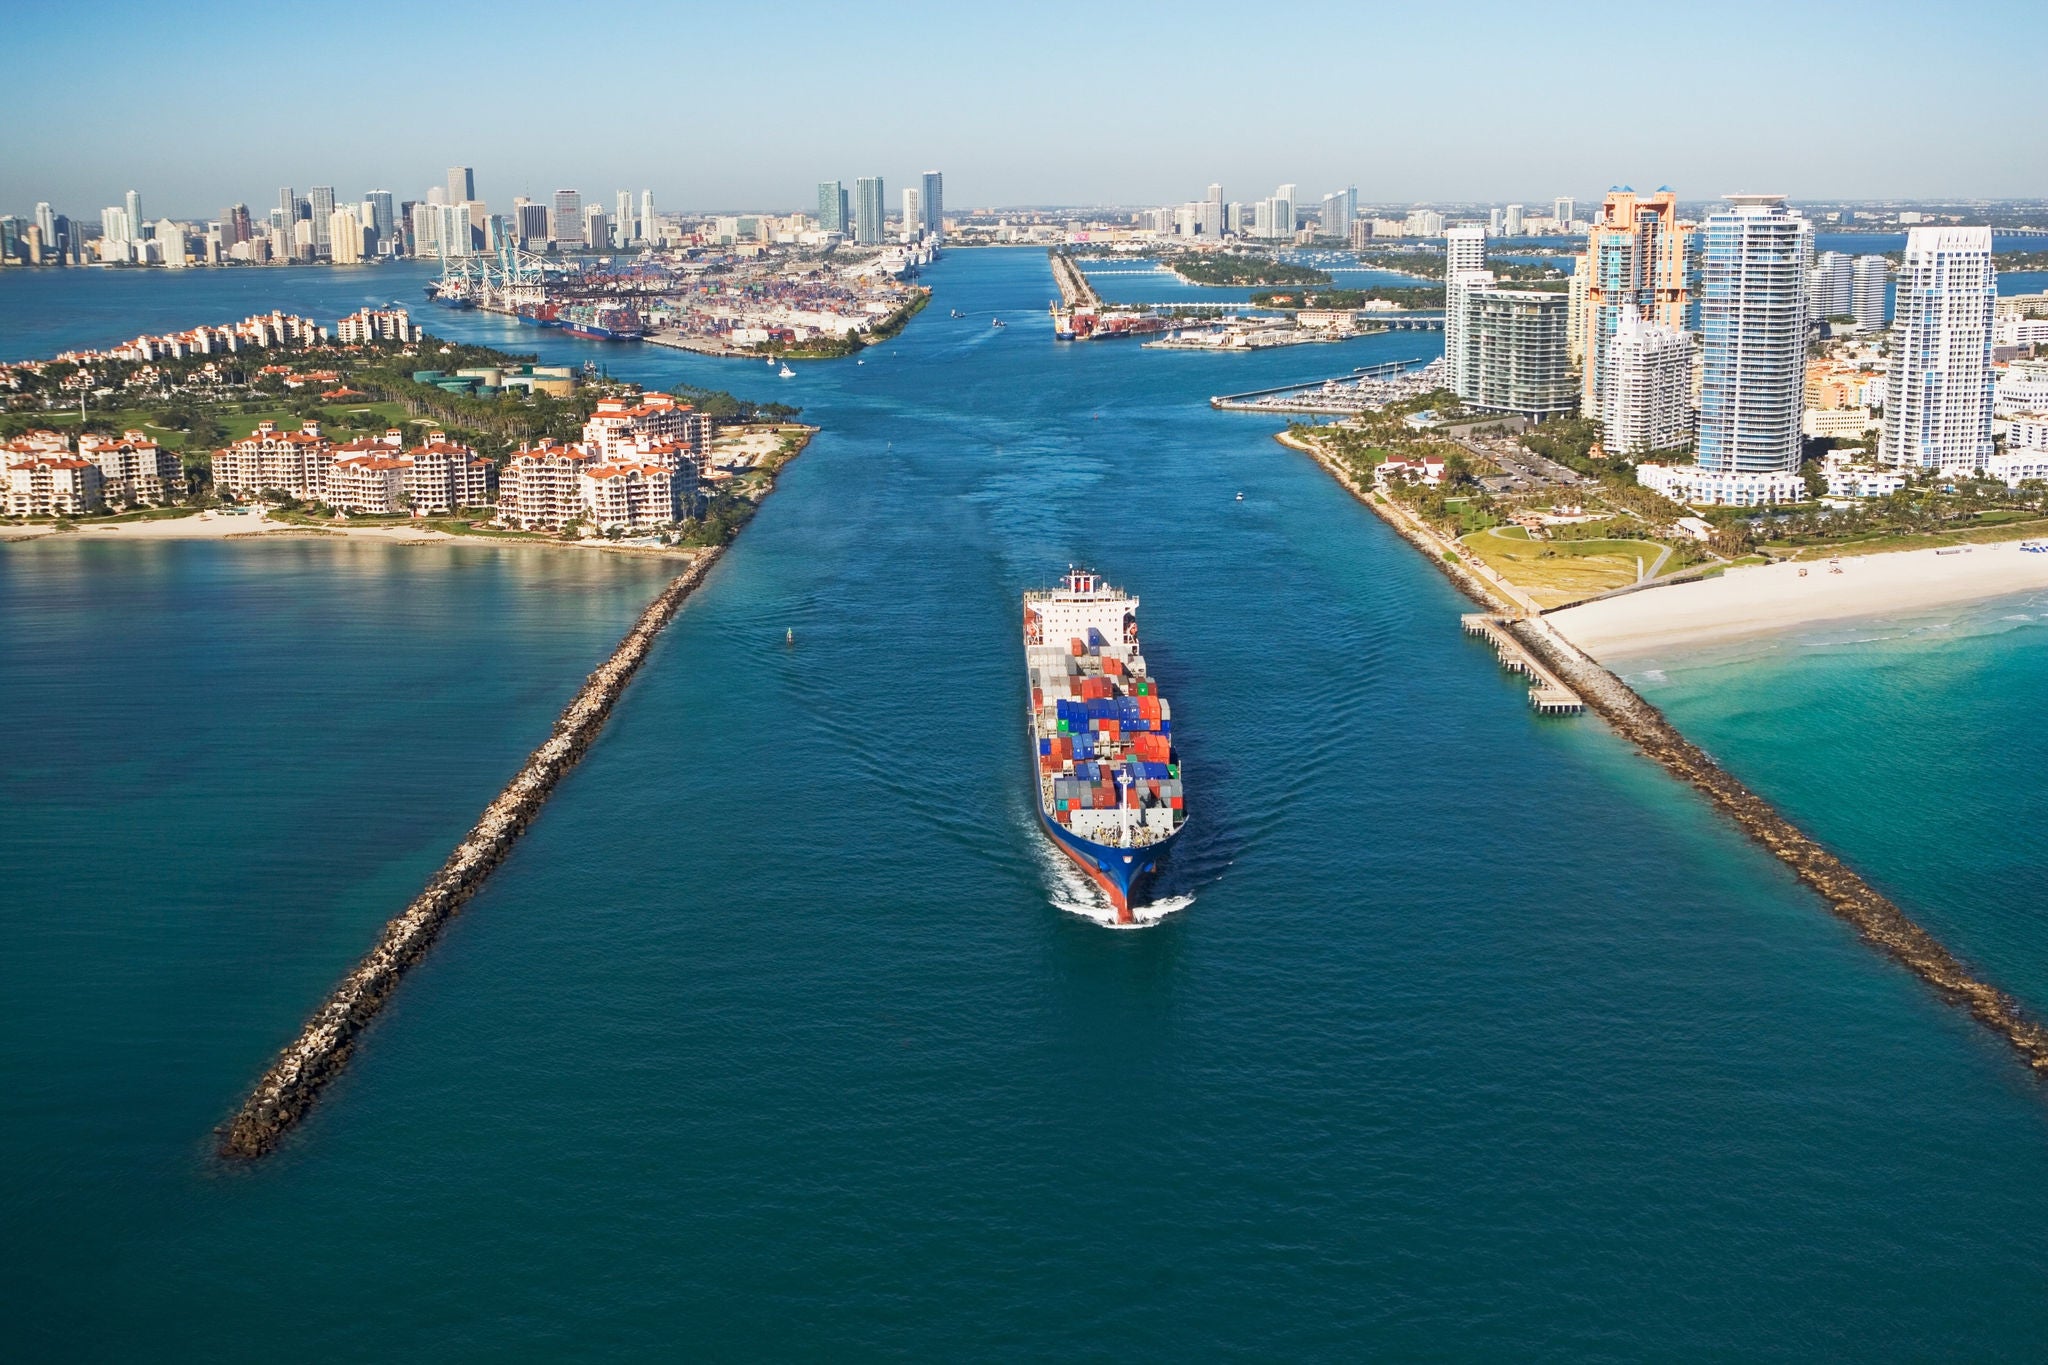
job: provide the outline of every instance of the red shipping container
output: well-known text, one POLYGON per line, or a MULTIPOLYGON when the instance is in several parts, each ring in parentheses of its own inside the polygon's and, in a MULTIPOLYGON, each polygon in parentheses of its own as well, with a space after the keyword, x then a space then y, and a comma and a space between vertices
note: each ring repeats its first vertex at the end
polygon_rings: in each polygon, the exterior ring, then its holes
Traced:
POLYGON ((1171 800, 1171 807, 1176 810, 1182 810, 1184 798, 1180 797, 1173 797, 1171 800))
POLYGON ((1081 657, 1086 655, 1086 645, 1080 638, 1072 638, 1070 642, 1070 652, 1075 657, 1081 657))

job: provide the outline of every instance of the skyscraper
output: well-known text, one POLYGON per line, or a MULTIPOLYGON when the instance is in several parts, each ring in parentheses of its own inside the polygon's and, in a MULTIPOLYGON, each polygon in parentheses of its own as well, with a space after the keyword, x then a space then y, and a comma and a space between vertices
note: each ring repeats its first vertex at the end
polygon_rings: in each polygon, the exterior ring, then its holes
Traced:
POLYGON ((1503 231, 1505 236, 1511 238, 1519 237, 1523 234, 1525 214, 1523 204, 1508 204, 1504 211, 1503 231))
POLYGON ((921 176, 920 197, 923 215, 923 224, 928 234, 935 237, 943 235, 943 177, 940 171, 926 171, 921 176))
POLYGON ((1853 272, 1850 258, 1842 252, 1823 252, 1818 257, 1809 279, 1809 297, 1813 316, 1822 319, 1853 316, 1853 272))
POLYGON ((524 247, 534 243, 544 243, 550 235, 548 209, 546 205, 534 203, 521 197, 515 200, 514 217, 515 238, 520 246, 524 247))
POLYGON ((923 227, 924 221, 921 192, 918 187, 907 187, 902 190, 902 212, 903 230, 905 234, 914 234, 923 227))
POLYGON ((854 242, 864 245, 880 244, 883 239, 884 206, 885 188, 881 177, 862 177, 857 180, 854 229, 854 242))
POLYGON ((1553 199, 1552 217, 1558 223, 1560 231, 1568 231, 1575 214, 1575 200, 1569 196, 1559 196, 1553 199))
POLYGON ((465 166, 453 166, 447 169, 447 202, 458 204, 476 199, 473 168, 465 166))
POLYGON ((1992 424, 1995 377, 1991 365, 1996 282, 1990 227, 1911 227, 1898 279, 1884 420, 1878 455, 1884 463, 1963 472, 1985 468, 1993 453, 1992 424))
POLYGON ((623 247, 636 240, 638 235, 635 231, 635 220, 631 191, 621 189, 616 194, 613 222, 619 245, 623 247))
POLYGON ((1446 249, 1445 278, 1446 289, 1445 354, 1449 365, 1452 390, 1463 399, 1471 394, 1470 359, 1466 342, 1467 311, 1464 296, 1469 290, 1492 282, 1492 274, 1485 269, 1485 231, 1475 226, 1460 226, 1445 231, 1446 249))
POLYGON ((651 189, 643 188, 640 198, 639 223, 638 236, 643 242, 652 243, 659 241, 661 235, 657 228, 651 189))
POLYGON ((558 189, 554 194, 553 209, 550 226, 550 237, 558 243, 572 244, 582 240, 584 230, 583 211, 580 192, 574 189, 558 189))
POLYGON ((374 188, 365 195, 365 201, 370 207, 370 220, 367 225, 375 235, 377 252, 387 256, 394 253, 397 238, 396 229, 397 223, 393 191, 374 188))
POLYGON ((1597 415, 1603 426, 1602 444, 1607 455, 1630 455, 1678 449, 1690 443, 1691 431, 1690 389, 1692 370, 1692 342, 1685 332, 1641 317, 1633 307, 1626 309, 1618 325, 1607 341, 1608 374, 1597 415))
POLYGON ((1797 473, 1801 456, 1806 318, 1804 249, 1810 234, 1804 221, 1787 209, 1783 195, 1741 194, 1726 196, 1729 206, 1709 215, 1701 228, 1704 242, 1702 299, 1703 367, 1697 456, 1703 470, 1725 474, 1797 473))
POLYGON ((330 248, 331 242, 330 234, 332 217, 335 210, 335 191, 333 186, 313 186, 309 192, 309 200, 316 253, 330 248))
POLYGON ((55 215, 51 204, 45 201, 36 203, 34 214, 34 222, 41 235, 42 244, 46 251, 54 251, 57 243, 57 233, 55 225, 55 215))
POLYGON ((1577 407, 1577 395, 1569 372, 1567 300, 1561 293, 1479 286, 1464 292, 1466 366, 1470 392, 1459 397, 1485 410, 1516 413, 1538 420, 1569 413, 1577 407))
POLYGON ((849 229, 847 195, 841 181, 833 180, 819 183, 817 197, 817 217, 821 231, 847 234, 849 229))
POLYGON ((1889 281, 1889 262, 1881 255, 1866 255, 1855 258, 1852 269, 1852 311, 1858 331, 1883 330, 1887 319, 1886 294, 1889 281))
POLYGON ((128 235, 130 239, 140 239, 143 222, 139 192, 132 189, 125 192, 124 207, 129 228, 128 235))
POLYGON ((1357 192, 1354 186, 1324 195, 1320 235, 1348 241, 1352 223, 1355 217, 1357 192))
POLYGON ((1574 350, 1582 365, 1581 409, 1591 415, 1604 407, 1601 388, 1606 342, 1631 308, 1643 319, 1686 331, 1691 307, 1689 269, 1694 226, 1678 219, 1676 194, 1665 188, 1645 197, 1625 188, 1606 194, 1574 273, 1575 284, 1584 277, 1574 350))
POLYGON ((1497 237, 1501 235, 1502 225, 1502 210, 1498 207, 1491 207, 1488 212, 1488 224, 1487 229, 1488 235, 1497 237))
POLYGON ((331 261, 336 264, 356 264, 362 261, 364 226, 354 211, 345 207, 336 210, 330 217, 329 236, 331 261))
POLYGON ((584 209, 582 236, 583 244, 592 249, 604 249, 611 245, 611 226, 600 204, 591 204, 584 209))
POLYGON ((1268 234, 1272 240, 1287 242, 1293 239, 1298 219, 1297 210, 1297 186, 1293 184, 1283 184, 1278 187, 1275 194, 1268 202, 1269 223, 1268 234))

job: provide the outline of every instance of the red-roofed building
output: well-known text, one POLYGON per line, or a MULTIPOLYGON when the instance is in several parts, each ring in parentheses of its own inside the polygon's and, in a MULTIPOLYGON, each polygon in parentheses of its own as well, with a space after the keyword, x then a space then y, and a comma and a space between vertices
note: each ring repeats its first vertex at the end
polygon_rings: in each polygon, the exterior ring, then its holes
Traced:
POLYGON ((216 490, 225 494, 261 493, 271 489, 306 501, 327 502, 327 474, 336 456, 331 443, 321 435, 319 422, 306 421, 297 432, 281 432, 274 422, 264 421, 250 436, 213 455, 213 479, 216 490))
POLYGON ((518 450, 507 461, 500 478, 497 519, 503 525, 528 530, 558 531, 584 516, 581 474, 594 460, 582 447, 543 440, 539 445, 518 450))
POLYGON ((79 454, 99 466, 104 482, 104 495, 108 500, 132 506, 143 505, 162 506, 186 493, 186 482, 182 462, 174 451, 166 450, 139 430, 128 430, 119 439, 86 432, 79 438, 79 454))
POLYGON ((91 461, 66 455, 39 455, 9 463, 5 488, 7 512, 15 516, 77 515, 104 510, 103 479, 98 466, 91 461))
POLYGON ((658 464, 621 463, 593 465, 582 470, 581 483, 583 502, 592 524, 599 530, 648 531, 674 523, 677 517, 673 470, 658 464))

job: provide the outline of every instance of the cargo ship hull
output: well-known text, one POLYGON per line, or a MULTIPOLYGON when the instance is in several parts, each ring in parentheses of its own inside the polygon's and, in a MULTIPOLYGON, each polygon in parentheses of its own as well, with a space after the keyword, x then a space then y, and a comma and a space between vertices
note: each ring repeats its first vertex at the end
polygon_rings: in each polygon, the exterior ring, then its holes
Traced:
POLYGON ((616 341, 638 341, 643 339, 644 330, 636 328, 609 328, 593 324, 564 322, 558 324, 567 334, 588 339, 616 341))

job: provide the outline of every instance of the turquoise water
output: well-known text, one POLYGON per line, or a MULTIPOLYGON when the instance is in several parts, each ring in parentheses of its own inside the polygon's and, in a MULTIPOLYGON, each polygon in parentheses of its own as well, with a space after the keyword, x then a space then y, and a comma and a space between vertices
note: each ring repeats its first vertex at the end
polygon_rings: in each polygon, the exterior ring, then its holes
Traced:
MULTIPOLYGON (((823 432, 662 641, 591 754, 365 1041, 351 1069, 280 1155, 251 1170, 214 1165, 207 1132, 492 794, 654 584, 652 568, 536 549, 46 543, 0 547, 1 866, 0 1179, 16 1352, 39 1358, 835 1357, 1772 1358, 2026 1355, 2048 1334, 2048 1106, 2008 1054, 1837 925, 1786 873, 1592 721, 1543 721, 1455 619, 1463 605, 1438 575, 1254 417, 1212 413, 1204 397, 1319 374, 1289 353, 1218 358, 1049 341, 1043 252, 973 251, 934 267, 935 306, 860 366, 753 367, 538 334, 474 315, 431 315, 443 329, 802 404, 823 432), (1191 900, 1155 930, 1112 934, 1069 910, 1075 893, 1031 825, 1017 670, 1017 594, 1080 558, 1143 595, 1149 657, 1174 699, 1198 810, 1165 889, 1191 900)), ((1863 784, 1814 779, 1794 809, 2038 1005, 2027 918, 2039 884, 1945 879, 1987 846, 2024 868, 2040 765, 1998 770, 2032 794, 1983 788, 1968 765, 1899 771, 1849 753, 1898 698, 1847 687, 1848 665, 1800 712, 1738 707, 1688 717, 1741 771, 1805 759, 1863 784), (1859 811, 1913 787, 1913 857, 1859 811), (1863 725, 1821 726, 1831 688, 1863 725)), ((2039 715, 2042 669, 2021 630, 1976 635, 1912 694, 1928 748, 1980 746, 2039 715)), ((73 316, 78 330, 127 335, 161 276, 125 277, 134 307, 73 316)), ((1666 660, 1672 710, 1715 676, 1666 660)), ((1354 342, 1347 364, 1431 343, 1405 335, 1354 342)), ((0 276, 6 336, 29 293, 0 276)), ((248 309, 195 296, 195 323, 248 309)))

